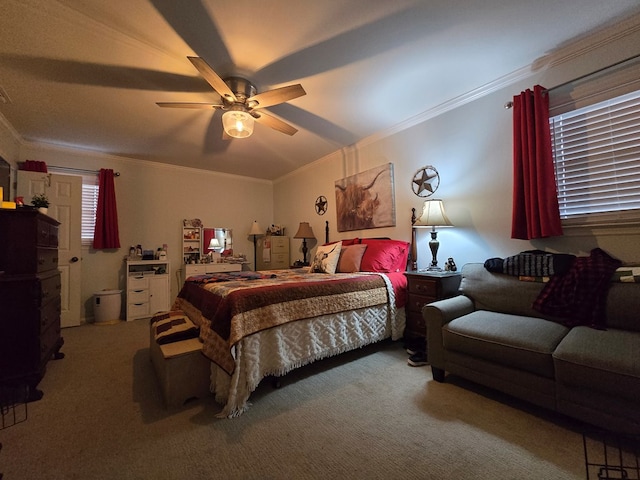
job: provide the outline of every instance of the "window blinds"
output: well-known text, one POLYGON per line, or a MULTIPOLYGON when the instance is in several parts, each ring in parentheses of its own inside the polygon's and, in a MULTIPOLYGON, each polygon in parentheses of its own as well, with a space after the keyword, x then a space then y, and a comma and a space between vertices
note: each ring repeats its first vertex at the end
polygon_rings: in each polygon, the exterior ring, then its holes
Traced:
POLYGON ((616 224, 640 221, 640 89, 614 98, 596 103, 565 113, 550 118, 553 151, 555 163, 561 219, 579 218, 578 224, 616 224))

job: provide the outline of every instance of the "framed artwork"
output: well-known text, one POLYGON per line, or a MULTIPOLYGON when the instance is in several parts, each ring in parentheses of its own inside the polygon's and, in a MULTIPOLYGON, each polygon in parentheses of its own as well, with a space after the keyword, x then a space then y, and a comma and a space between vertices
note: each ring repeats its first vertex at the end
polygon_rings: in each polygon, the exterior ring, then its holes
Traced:
POLYGON ((337 228, 338 232, 396 226, 393 169, 393 164, 389 163, 336 181, 335 186, 337 221, 337 228))

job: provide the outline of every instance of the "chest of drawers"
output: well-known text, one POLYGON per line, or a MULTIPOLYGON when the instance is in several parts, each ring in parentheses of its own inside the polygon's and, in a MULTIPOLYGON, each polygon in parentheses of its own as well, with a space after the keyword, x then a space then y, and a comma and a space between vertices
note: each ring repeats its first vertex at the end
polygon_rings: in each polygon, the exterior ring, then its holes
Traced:
POLYGON ((29 389, 29 400, 38 400, 43 394, 36 387, 44 375, 47 363, 52 358, 61 358, 60 348, 63 344, 60 324, 61 302, 61 282, 58 267, 58 221, 31 209, 0 211, 0 381, 27 385, 29 389))

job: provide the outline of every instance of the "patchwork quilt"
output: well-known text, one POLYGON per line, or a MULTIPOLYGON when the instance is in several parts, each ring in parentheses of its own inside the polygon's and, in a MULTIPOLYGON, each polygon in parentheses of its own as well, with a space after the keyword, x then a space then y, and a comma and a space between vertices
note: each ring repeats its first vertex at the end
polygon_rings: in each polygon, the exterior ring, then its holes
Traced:
POLYGON ((386 304, 393 301, 393 289, 383 275, 363 272, 348 274, 307 273, 292 269, 262 272, 258 275, 242 275, 234 276, 226 273, 224 279, 213 277, 206 279, 201 277, 185 282, 172 308, 182 310, 200 327, 200 337, 204 344, 203 353, 229 375, 234 374, 235 362, 232 351, 234 345, 249 335, 294 321, 386 304))

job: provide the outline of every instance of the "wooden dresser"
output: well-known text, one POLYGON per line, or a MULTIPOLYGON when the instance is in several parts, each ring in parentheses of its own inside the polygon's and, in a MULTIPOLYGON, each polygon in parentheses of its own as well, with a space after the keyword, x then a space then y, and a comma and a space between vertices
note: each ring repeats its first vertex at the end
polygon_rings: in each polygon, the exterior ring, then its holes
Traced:
POLYGON ((408 282, 408 299, 406 307, 406 322, 404 340, 406 348, 418 351, 426 351, 426 324, 422 315, 422 308, 427 304, 439 300, 457 295, 458 288, 460 284, 461 277, 460 273, 436 272, 415 272, 405 272, 408 282))
POLYGON ((63 358, 59 351, 63 343, 60 324, 61 300, 61 282, 58 267, 58 221, 33 209, 0 210, 0 382, 19 385, 26 385, 29 389, 29 401, 37 400, 42 397, 42 392, 36 388, 45 373, 47 362, 52 358, 63 358))

